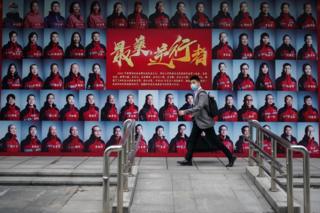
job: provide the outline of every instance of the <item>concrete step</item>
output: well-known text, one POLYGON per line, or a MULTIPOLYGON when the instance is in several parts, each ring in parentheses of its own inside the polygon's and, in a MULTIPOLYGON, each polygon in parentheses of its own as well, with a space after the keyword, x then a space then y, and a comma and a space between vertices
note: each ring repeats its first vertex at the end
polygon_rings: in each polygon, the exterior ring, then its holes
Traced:
MULTIPOLYGON (((247 177, 251 180, 267 201, 277 213, 284 213, 288 212, 287 201, 287 195, 285 191, 281 188, 279 186, 279 190, 275 192, 271 192, 270 190, 270 186, 271 180, 270 176, 266 175, 263 177, 258 177, 259 172, 259 168, 256 166, 248 166, 247 165, 246 170, 247 177)), ((293 208, 293 212, 296 213, 300 213, 302 209, 300 204, 294 200, 293 208)))
MULTIPOLYGON (((0 185, 34 185, 53 186, 66 185, 73 186, 71 185, 82 186, 101 186, 102 184, 102 177, 63 177, 41 176, 1 176, 0 179, 0 185)), ((112 176, 110 184, 112 185, 116 185, 116 178, 112 176)))
MULTIPOLYGON (((320 178, 310 178, 310 186, 313 188, 320 188, 320 178)), ((294 178, 293 181, 293 186, 298 188, 302 188, 304 187, 303 182, 303 178, 294 178)), ((286 178, 278 178, 278 179, 282 184, 286 186, 287 180, 286 182, 286 178)))
MULTIPOLYGON (((0 176, 38 176, 43 177, 41 176, 50 177, 101 177, 102 175, 102 171, 98 170, 80 170, 60 169, 33 169, 35 170, 29 169, 1 169, 0 172, 0 176)), ((111 176, 116 176, 115 172, 111 171, 111 176)))

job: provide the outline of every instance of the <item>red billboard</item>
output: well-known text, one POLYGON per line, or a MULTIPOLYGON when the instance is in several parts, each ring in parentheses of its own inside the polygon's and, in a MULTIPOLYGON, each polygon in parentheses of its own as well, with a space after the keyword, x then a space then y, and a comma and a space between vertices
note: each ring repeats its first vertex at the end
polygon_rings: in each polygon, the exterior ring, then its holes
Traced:
POLYGON ((188 80, 191 75, 199 75, 203 82, 203 87, 207 89, 211 88, 211 39, 203 39, 211 37, 211 30, 191 30, 173 29, 162 31, 150 29, 151 30, 121 30, 107 30, 107 78, 106 85, 107 89, 174 89, 178 90, 189 89, 190 85, 188 80))

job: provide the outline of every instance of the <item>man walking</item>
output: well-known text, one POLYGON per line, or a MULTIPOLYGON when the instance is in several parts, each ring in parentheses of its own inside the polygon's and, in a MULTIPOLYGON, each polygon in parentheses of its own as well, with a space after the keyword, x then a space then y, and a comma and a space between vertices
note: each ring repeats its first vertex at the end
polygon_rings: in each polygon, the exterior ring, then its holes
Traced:
POLYGON ((192 166, 192 158, 196 142, 200 136, 202 131, 204 131, 206 136, 208 140, 225 154, 228 158, 229 162, 225 167, 232 167, 236 159, 229 150, 225 147, 223 143, 221 143, 213 128, 214 124, 213 118, 209 114, 209 100, 207 92, 201 88, 201 84, 199 76, 195 75, 190 77, 191 88, 194 92, 194 103, 193 107, 188 109, 179 111, 179 116, 183 116, 186 114, 192 114, 193 126, 190 137, 189 136, 187 147, 187 153, 184 161, 178 161, 179 164, 183 166, 192 166))

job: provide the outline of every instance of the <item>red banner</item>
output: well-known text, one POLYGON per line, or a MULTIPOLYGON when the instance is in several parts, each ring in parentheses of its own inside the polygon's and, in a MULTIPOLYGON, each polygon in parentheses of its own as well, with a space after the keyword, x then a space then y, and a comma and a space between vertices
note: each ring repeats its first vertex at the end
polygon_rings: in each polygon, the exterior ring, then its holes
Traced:
POLYGON ((107 78, 106 85, 107 89, 160 89, 181 90, 190 89, 189 80, 190 76, 196 74, 203 80, 202 85, 205 89, 211 89, 211 39, 202 39, 205 38, 211 38, 211 30, 186 30, 178 29, 166 30, 107 30, 107 78))

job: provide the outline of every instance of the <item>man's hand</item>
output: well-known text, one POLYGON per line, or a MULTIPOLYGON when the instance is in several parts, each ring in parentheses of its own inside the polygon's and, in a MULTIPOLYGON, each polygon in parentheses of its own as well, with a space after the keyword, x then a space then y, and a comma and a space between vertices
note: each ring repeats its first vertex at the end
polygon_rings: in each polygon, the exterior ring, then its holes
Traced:
POLYGON ((178 114, 180 115, 178 116, 184 116, 185 115, 185 111, 183 110, 179 110, 178 114))

